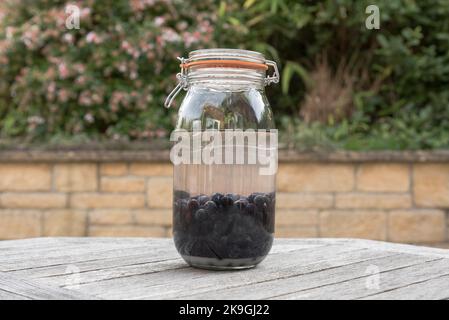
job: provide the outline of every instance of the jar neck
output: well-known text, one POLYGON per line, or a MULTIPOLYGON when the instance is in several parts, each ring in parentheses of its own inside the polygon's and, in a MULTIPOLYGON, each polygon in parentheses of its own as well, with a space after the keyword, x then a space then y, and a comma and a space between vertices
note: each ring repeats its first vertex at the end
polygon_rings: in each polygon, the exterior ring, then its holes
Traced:
POLYGON ((187 72, 187 83, 188 87, 205 88, 215 90, 238 91, 244 91, 250 89, 264 89, 264 84, 265 72, 260 70, 256 70, 240 68, 218 68, 193 68, 187 72))

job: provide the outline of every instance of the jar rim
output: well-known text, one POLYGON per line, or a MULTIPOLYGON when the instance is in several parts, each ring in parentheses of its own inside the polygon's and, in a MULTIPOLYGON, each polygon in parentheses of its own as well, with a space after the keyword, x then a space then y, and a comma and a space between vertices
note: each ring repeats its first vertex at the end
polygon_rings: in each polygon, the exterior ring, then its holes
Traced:
POLYGON ((205 60, 234 60, 248 62, 264 64, 266 63, 266 59, 262 53, 254 51, 240 49, 222 48, 213 48, 211 49, 202 49, 191 51, 186 62, 193 62, 205 60))

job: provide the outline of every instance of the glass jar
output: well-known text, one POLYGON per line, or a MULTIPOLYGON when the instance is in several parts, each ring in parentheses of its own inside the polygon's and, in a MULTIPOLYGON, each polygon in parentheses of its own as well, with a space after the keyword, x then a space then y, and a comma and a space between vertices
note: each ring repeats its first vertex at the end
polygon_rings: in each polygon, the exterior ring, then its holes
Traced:
POLYGON ((275 187, 277 164, 277 133, 269 103, 266 97, 264 87, 270 83, 279 81, 279 74, 275 63, 265 59, 261 53, 251 51, 231 49, 207 49, 190 52, 188 59, 181 58, 181 72, 177 75, 179 83, 167 99, 165 106, 169 107, 176 94, 182 89, 188 90, 179 110, 176 128, 171 137, 175 143, 171 152, 171 159, 174 164, 173 232, 175 246, 185 261, 191 266, 212 269, 238 269, 254 267, 265 258, 271 248, 273 238, 275 210, 275 187), (273 67, 273 76, 267 76, 267 69, 273 67))

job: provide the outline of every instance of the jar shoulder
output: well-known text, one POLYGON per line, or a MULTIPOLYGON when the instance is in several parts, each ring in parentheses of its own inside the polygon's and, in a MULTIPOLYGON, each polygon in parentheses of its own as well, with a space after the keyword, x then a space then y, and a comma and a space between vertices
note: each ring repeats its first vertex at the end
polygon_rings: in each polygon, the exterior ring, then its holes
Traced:
POLYGON ((204 89, 190 89, 184 98, 178 113, 177 129, 182 129, 191 130, 194 122, 201 121, 201 130, 212 129, 216 129, 220 130, 229 129, 274 129, 274 125, 273 114, 270 105, 263 89, 251 89, 240 91, 222 91, 202 88, 204 89))

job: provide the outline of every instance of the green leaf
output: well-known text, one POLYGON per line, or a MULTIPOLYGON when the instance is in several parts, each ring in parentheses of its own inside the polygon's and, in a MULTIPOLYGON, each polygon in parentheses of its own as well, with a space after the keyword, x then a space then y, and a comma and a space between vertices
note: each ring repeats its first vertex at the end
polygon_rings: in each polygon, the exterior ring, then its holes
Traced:
POLYGON ((241 25, 240 21, 237 18, 233 17, 229 17, 228 20, 232 25, 237 26, 241 25))
POLYGON ((243 6, 245 9, 249 9, 256 1, 257 0, 246 0, 243 6))
POLYGON ((266 19, 266 14, 262 14, 258 15, 249 20, 246 24, 249 27, 251 27, 257 24, 265 19, 266 19))
POLYGON ((220 4, 218 10, 218 15, 219 17, 223 17, 224 16, 226 12, 226 8, 227 6, 226 1, 220 1, 220 4))
POLYGON ((281 0, 271 0, 271 6, 270 10, 272 14, 276 14, 277 12, 278 7, 279 5, 279 1, 281 0))
POLYGON ((291 80, 295 74, 299 76, 305 84, 306 86, 310 85, 310 79, 307 72, 300 64, 296 62, 288 61, 285 66, 282 73, 282 77, 281 83, 282 91, 284 94, 288 94, 291 80))

